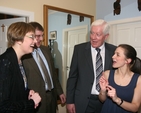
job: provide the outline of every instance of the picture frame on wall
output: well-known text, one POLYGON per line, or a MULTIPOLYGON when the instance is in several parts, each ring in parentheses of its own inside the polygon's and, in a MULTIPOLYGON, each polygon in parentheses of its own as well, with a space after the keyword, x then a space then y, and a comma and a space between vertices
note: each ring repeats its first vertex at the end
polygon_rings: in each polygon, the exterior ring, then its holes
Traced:
POLYGON ((57 31, 50 31, 50 39, 55 40, 57 39, 57 31))

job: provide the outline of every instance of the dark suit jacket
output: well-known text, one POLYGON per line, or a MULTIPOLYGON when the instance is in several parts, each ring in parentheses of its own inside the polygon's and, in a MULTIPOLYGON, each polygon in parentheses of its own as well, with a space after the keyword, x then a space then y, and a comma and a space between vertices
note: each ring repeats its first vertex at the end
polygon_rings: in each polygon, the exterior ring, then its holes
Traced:
MULTIPOLYGON (((67 104, 75 104, 76 109, 76 113, 84 113, 88 104, 90 95, 91 95, 91 91, 94 80, 94 73, 92 61, 91 49, 91 45, 90 42, 85 43, 81 44, 75 46, 73 55, 70 70, 69 77, 67 83, 67 104)), ((105 43, 105 63, 104 70, 112 69, 112 56, 114 53, 116 47, 110 44, 105 43)))
POLYGON ((57 107, 57 95, 63 94, 63 91, 58 78, 54 67, 54 63, 52 58, 51 53, 48 47, 44 46, 40 46, 40 48, 45 57, 48 62, 49 67, 51 74, 54 86, 54 88, 51 92, 50 94, 52 95, 49 95, 45 90, 45 84, 39 69, 36 63, 31 54, 29 54, 23 57, 23 62, 26 73, 27 78, 28 82, 28 86, 29 88, 34 90, 39 93, 42 99, 41 101, 41 105, 40 105, 38 110, 40 110, 36 113, 47 113, 46 109, 49 109, 45 106, 51 103, 52 99, 52 97, 56 100, 54 104, 55 108, 57 107))

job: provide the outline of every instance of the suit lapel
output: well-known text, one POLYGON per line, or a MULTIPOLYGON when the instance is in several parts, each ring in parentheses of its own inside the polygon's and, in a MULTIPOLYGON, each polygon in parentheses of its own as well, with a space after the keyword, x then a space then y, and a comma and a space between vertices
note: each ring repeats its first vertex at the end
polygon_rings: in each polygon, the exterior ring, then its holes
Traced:
POLYGON ((36 62, 35 62, 34 58, 31 58, 29 61, 29 62, 37 73, 39 74, 37 75, 41 75, 41 74, 36 62))
POLYGON ((105 63, 104 70, 108 70, 105 68, 108 67, 109 69, 109 65, 110 59, 109 61, 108 54, 109 52, 106 48, 105 46, 105 54, 106 52, 105 57, 105 63))
POLYGON ((109 65, 112 65, 112 61, 110 57, 112 57, 110 50, 110 49, 107 44, 106 42, 105 45, 105 65, 104 70, 106 70, 110 69, 111 66, 109 65))
POLYGON ((51 75, 52 77, 53 73, 51 69, 53 69, 51 67, 51 63, 49 55, 51 53, 47 53, 50 52, 46 50, 48 49, 45 50, 42 46, 40 48, 42 52, 45 57, 45 58, 47 61, 51 75))
POLYGON ((85 50, 85 54, 86 60, 87 60, 91 70, 93 71, 93 65, 92 61, 91 48, 91 44, 89 42, 86 46, 85 50))

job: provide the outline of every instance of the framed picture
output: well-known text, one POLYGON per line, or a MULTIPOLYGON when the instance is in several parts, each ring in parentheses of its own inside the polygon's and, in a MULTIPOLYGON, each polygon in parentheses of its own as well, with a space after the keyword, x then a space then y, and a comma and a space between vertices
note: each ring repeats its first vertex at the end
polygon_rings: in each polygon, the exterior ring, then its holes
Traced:
POLYGON ((56 40, 57 38, 57 31, 50 31, 50 39, 56 40))

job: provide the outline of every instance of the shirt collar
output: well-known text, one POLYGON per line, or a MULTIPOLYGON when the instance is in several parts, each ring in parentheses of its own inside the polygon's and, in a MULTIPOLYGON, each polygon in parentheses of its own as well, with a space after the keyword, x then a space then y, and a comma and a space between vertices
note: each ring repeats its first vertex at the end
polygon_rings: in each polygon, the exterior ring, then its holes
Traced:
MULTIPOLYGON (((98 46, 99 49, 103 50, 105 46, 105 41, 99 48, 98 46)), ((91 46, 91 48, 95 50, 96 49, 91 46)))

